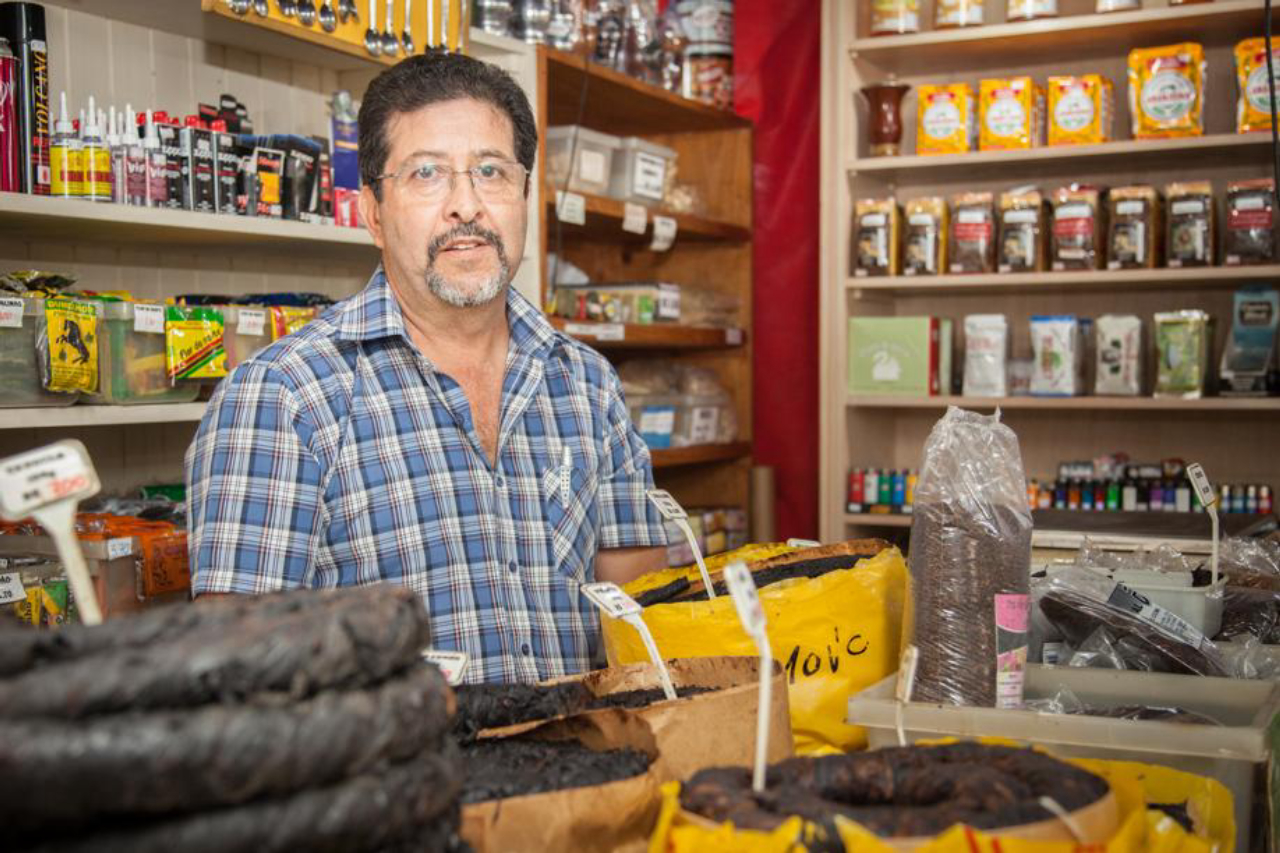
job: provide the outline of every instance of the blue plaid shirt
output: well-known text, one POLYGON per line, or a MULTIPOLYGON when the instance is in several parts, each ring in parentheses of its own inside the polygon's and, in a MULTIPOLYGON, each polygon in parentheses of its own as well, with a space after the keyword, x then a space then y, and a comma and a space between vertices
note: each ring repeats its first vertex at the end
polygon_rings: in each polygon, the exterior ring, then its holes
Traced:
POLYGON ((408 338, 399 306, 380 268, 365 289, 236 369, 217 389, 186 457, 193 592, 259 593, 295 587, 328 587, 390 581, 415 589, 429 610, 434 647, 469 653, 468 681, 535 681, 588 669, 599 639, 599 615, 577 588, 593 579, 597 549, 665 545, 662 520, 645 496, 653 481, 648 450, 630 423, 618 377, 602 355, 554 330, 538 310, 512 289, 507 298, 510 343, 503 387, 496 466, 487 461, 461 385, 435 369, 408 338))

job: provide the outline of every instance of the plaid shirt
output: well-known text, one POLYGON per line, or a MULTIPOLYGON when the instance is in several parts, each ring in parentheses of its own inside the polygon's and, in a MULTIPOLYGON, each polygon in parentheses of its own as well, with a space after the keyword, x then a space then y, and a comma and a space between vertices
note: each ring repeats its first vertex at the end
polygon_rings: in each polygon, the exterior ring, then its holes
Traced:
POLYGON ((415 589, 429 610, 434 647, 469 653, 468 681, 534 681, 588 669, 599 639, 599 615, 577 587, 593 580, 597 549, 665 545, 663 521, 645 497, 653 478, 648 450, 630 423, 618 377, 602 355, 554 330, 538 310, 512 289, 506 297, 510 342, 503 386, 496 466, 487 461, 462 387, 433 366, 409 341, 399 305, 380 268, 365 289, 236 369, 217 389, 186 457, 193 592, 260 593, 284 588, 350 586, 389 580, 415 589))

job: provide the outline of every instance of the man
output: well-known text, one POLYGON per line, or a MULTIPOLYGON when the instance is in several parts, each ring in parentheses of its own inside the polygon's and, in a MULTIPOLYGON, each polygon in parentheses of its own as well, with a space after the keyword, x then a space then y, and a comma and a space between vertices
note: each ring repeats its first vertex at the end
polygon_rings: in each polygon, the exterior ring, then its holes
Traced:
POLYGON ((510 287, 525 245, 529 181, 538 138, 528 101, 514 81, 498 68, 460 55, 419 55, 386 70, 369 86, 360 111, 361 215, 383 258, 365 289, 238 368, 216 391, 187 456, 190 546, 194 594, 244 593, 393 581, 416 590, 430 613, 434 646, 470 654, 469 681, 532 681, 587 669, 598 642, 598 616, 578 587, 593 580, 625 581, 665 565, 663 522, 645 498, 653 480, 649 453, 630 423, 615 372, 599 354, 554 330, 539 311, 510 287))

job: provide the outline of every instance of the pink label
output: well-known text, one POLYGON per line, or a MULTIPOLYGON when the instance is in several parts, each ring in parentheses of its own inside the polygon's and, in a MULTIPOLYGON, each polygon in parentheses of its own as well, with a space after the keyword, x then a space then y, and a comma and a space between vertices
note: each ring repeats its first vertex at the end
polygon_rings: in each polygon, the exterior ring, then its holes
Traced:
POLYGON ((1030 596, 1021 594, 996 594, 995 599, 995 617, 997 627, 1010 632, 1027 632, 1029 624, 1030 596))

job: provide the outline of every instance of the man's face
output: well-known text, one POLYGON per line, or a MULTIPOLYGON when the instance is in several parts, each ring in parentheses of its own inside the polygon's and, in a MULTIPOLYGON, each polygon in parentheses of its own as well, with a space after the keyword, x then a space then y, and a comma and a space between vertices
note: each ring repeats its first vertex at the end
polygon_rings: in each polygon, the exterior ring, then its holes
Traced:
POLYGON ((515 162, 513 123, 494 106, 469 98, 436 103, 411 113, 394 115, 387 128, 389 154, 383 173, 400 175, 381 181, 381 202, 375 200, 369 187, 362 191, 361 212, 376 243, 382 249, 384 265, 396 283, 421 299, 427 292, 455 308, 485 305, 502 295, 522 260, 527 222, 527 204, 522 180, 515 193, 496 192, 493 184, 475 189, 466 173, 456 175, 450 190, 446 170, 515 162), (424 191, 424 176, 443 173, 443 184, 432 191, 424 191))

